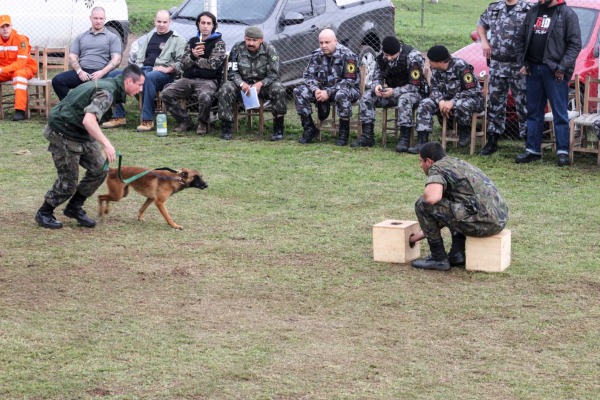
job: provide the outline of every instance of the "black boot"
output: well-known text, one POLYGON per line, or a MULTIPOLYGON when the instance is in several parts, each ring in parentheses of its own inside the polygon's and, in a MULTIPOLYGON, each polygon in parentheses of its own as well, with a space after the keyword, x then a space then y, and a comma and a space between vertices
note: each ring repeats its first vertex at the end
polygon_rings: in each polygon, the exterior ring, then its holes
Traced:
POLYGON ((497 144, 498 140, 498 136, 495 134, 490 133, 489 135, 488 133, 488 139, 486 144, 482 150, 480 151, 480 155, 484 156, 488 156, 493 154, 494 153, 498 150, 498 146, 497 144))
POLYGON ((232 122, 230 121, 221 121, 222 126, 222 130, 221 139, 224 140, 230 140, 233 138, 232 129, 232 122))
POLYGON ((274 118, 273 125, 273 134, 271 138, 271 141, 276 141, 283 140, 284 130, 284 116, 282 115, 274 118))
POLYGON ((461 147, 468 147, 471 141, 471 128, 468 126, 460 126, 459 124, 458 129, 458 146, 461 147))
POLYGON ((338 138, 336 142, 336 145, 341 146, 345 146, 348 144, 350 129, 349 123, 350 123, 349 119, 345 118, 340 118, 339 123, 338 138))
POLYGON ((407 127, 401 126, 400 129, 400 138, 395 150, 400 153, 404 152, 408 152, 409 148, 410 140, 410 136, 412 131, 412 127, 407 127))
POLYGON ((362 135, 358 139, 351 143, 350 147, 372 147, 374 144, 374 123, 362 123, 362 135))
POLYGON ((302 144, 307 144, 312 142, 312 140, 318 136, 320 132, 316 127, 312 119, 311 115, 301 115, 301 123, 304 129, 302 137, 297 141, 302 144))
POLYGON ((431 255, 428 257, 416 260, 412 262, 412 266, 419 269, 438 270, 446 271, 451 268, 448 258, 444 248, 443 240, 433 240, 427 239, 430 247, 431 255))
POLYGON ((418 132, 418 140, 416 146, 408 148, 408 153, 413 154, 419 154, 420 149, 422 145, 423 145, 429 141, 429 133, 427 132, 418 132))
POLYGON ((15 121, 21 121, 26 119, 26 116, 25 111, 21 110, 15 110, 15 114, 13 116, 12 120, 15 121))
POLYGON ((69 218, 73 218, 77 220, 79 224, 85 227, 93 227, 96 225, 96 221, 90 218, 83 209, 82 207, 84 203, 87 198, 81 194, 77 191, 70 200, 66 208, 64 209, 63 214, 69 218))
POLYGON ((52 229, 59 229, 63 227, 62 223, 60 221, 56 220, 53 214, 54 207, 46 202, 44 203, 37 212, 35 218, 36 222, 41 226, 45 228, 52 229))
POLYGON ((448 254, 448 258, 450 265, 454 267, 459 266, 464 266, 466 261, 465 252, 465 247, 466 237, 464 234, 457 232, 452 232, 452 241, 451 248, 448 254))

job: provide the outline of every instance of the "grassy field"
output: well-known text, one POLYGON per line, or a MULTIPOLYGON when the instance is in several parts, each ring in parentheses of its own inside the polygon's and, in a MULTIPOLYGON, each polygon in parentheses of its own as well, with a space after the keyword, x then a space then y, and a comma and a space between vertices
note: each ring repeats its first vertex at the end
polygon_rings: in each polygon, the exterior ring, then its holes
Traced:
MULTIPOLYGON (((171 134, 165 138, 131 132, 136 122, 131 119, 127 130, 109 131, 109 138, 124 155, 126 165, 185 167, 202 170, 210 187, 204 191, 190 189, 175 195, 167 204, 173 218, 186 229, 173 231, 152 205, 143 224, 135 219, 143 199, 135 193, 118 203, 95 229, 84 229, 64 217, 65 229, 51 232, 37 227, 32 217, 56 176, 42 133, 43 120, 35 119, 21 123, 1 121, 0 210, 0 399, 60 399, 89 398, 134 399, 510 399, 532 398, 593 399, 599 392, 600 311, 598 261, 600 238, 597 198, 600 175, 592 157, 578 157, 575 166, 559 169, 550 153, 537 165, 515 165, 512 160, 522 143, 505 141, 499 154, 487 158, 451 151, 484 169, 498 185, 511 207, 508 228, 513 231, 512 266, 503 274, 472 273, 456 268, 447 273, 417 271, 406 265, 377 263, 372 260, 372 225, 388 218, 414 220, 413 202, 423 191, 424 176, 414 156, 396 154, 391 148, 354 149, 335 147, 330 137, 320 144, 298 146, 296 128, 288 129, 287 139, 279 143, 264 141, 253 132, 240 134, 231 142, 218 141, 215 133, 204 137, 171 134)), ((92 216, 98 208, 94 197, 85 206, 92 216)))

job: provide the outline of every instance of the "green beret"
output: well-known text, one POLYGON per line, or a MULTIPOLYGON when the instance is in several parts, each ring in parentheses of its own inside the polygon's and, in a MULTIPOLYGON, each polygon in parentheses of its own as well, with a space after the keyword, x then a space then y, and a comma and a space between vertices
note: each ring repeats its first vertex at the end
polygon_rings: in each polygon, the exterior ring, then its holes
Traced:
POLYGON ((249 38, 258 39, 262 39, 263 37, 263 33, 261 29, 259 27, 255 26, 251 26, 246 28, 245 32, 245 36, 249 38))

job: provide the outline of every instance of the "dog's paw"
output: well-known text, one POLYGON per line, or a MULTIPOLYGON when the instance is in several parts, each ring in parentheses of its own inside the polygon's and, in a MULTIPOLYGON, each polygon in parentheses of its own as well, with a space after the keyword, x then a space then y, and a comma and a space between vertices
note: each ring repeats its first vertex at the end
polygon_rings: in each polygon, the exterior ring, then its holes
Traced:
POLYGON ((171 226, 174 227, 172 228, 179 230, 183 230, 183 227, 179 225, 175 224, 171 226))

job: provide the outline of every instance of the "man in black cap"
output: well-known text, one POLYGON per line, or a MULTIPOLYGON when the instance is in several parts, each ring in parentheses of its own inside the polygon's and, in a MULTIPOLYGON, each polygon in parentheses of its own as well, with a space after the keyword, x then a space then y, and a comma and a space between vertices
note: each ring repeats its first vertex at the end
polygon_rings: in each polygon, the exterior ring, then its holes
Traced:
POLYGON ((228 81, 222 85, 217 95, 219 102, 219 115, 222 125, 222 140, 228 140, 232 139, 233 108, 236 100, 241 100, 241 92, 249 96, 251 88, 255 89, 259 98, 271 100, 273 119, 273 133, 271 141, 283 140, 284 119, 287 109, 285 88, 279 81, 279 74, 280 62, 276 49, 269 43, 264 41, 262 30, 254 25, 246 28, 244 41, 236 43, 231 50, 228 65, 228 81))
POLYGON ((426 83, 423 71, 425 60, 419 51, 401 42, 395 36, 388 36, 382 40, 382 50, 376 57, 371 90, 365 91, 359 103, 360 118, 362 125, 362 134, 350 147, 372 147, 374 143, 374 126, 377 107, 397 107, 399 113, 397 122, 400 132, 400 139, 396 147, 396 152, 404 152, 408 151, 413 122, 413 110, 421 99, 426 83))
POLYGON ((437 114, 439 119, 444 115, 452 119, 456 118, 458 123, 459 147, 467 147, 470 143, 470 126, 472 113, 484 111, 484 99, 479 82, 473 71, 473 66, 461 59, 452 57, 445 46, 437 45, 430 48, 427 54, 432 72, 431 81, 431 89, 429 97, 420 102, 417 113, 417 122, 418 142, 416 146, 409 148, 409 153, 418 154, 421 146, 429 141, 429 135, 432 131, 433 125, 433 116, 437 114))

